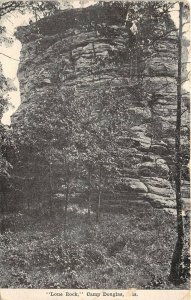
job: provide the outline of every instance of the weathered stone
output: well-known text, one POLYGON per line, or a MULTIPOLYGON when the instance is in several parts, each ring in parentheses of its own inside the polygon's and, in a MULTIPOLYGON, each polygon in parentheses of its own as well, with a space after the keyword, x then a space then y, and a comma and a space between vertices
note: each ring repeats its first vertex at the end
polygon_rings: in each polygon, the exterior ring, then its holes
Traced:
POLYGON ((145 195, 145 198, 146 200, 151 202, 153 207, 160 208, 165 208, 163 207, 170 208, 175 208, 176 206, 176 204, 175 199, 170 199, 166 197, 163 195, 164 196, 157 195, 153 193, 149 193, 145 195))
MULTIPOLYGON (((177 67, 174 63, 173 58, 169 57, 169 54, 167 57, 163 56, 162 58, 160 57, 151 58, 147 63, 147 67, 144 73, 144 74, 151 75, 155 74, 155 76, 176 76, 177 74, 177 67)), ((162 50, 164 51, 167 49, 163 48, 162 50)))
POLYGON ((120 182, 117 186, 117 187, 115 188, 120 189, 131 192, 138 193, 146 193, 148 190, 144 183, 142 183, 139 179, 129 178, 122 178, 120 182))
MULTIPOLYGON (((55 100, 49 98, 49 91, 55 91, 55 86, 58 86, 55 96, 62 95, 67 88, 75 88, 77 98, 86 93, 90 97, 94 97, 94 92, 100 90, 124 91, 128 108, 127 112, 129 124, 128 132, 118 139, 119 146, 129 150, 130 144, 133 156, 127 155, 127 163, 120 172, 122 180, 116 184, 116 189, 127 192, 125 202, 138 200, 142 203, 149 202, 158 207, 174 207, 174 192, 168 179, 169 173, 168 158, 172 157, 172 151, 168 150, 174 148, 174 136, 170 135, 169 131, 174 132, 176 119, 176 102, 177 84, 176 80, 177 66, 174 60, 178 54, 176 44, 177 38, 176 33, 173 32, 163 39, 157 42, 156 47, 160 52, 160 56, 156 53, 149 53, 149 59, 145 62, 146 67, 143 73, 142 85, 149 95, 156 94, 156 103, 152 107, 150 103, 150 96, 143 93, 142 97, 136 94, 139 85, 138 78, 129 72, 132 62, 127 60, 128 34, 125 24, 125 12, 119 8, 112 9, 112 19, 107 8, 96 6, 83 9, 69 10, 61 12, 58 15, 42 19, 36 24, 18 28, 16 35, 22 44, 18 76, 20 84, 21 98, 21 104, 12 118, 12 123, 15 129, 20 122, 26 124, 30 118, 30 106, 36 106, 40 101, 48 103, 55 100), (108 37, 100 33, 105 25, 112 34, 108 37), (122 64, 116 62, 123 52, 125 59, 122 64), (98 24, 97 28, 91 24, 98 24)), ((119 203, 116 204, 121 207, 119 203)))
POLYGON ((170 182, 167 180, 163 178, 159 177, 141 177, 141 181, 144 182, 145 185, 148 185, 149 184, 156 187, 163 188, 167 188, 171 187, 170 182))
POLYGON ((163 178, 163 176, 167 176, 169 172, 169 168, 164 160, 161 159, 162 162, 163 160, 163 163, 159 162, 159 160, 158 160, 151 162, 146 162, 142 163, 139 169, 147 168, 153 172, 157 173, 155 174, 160 174, 163 178))

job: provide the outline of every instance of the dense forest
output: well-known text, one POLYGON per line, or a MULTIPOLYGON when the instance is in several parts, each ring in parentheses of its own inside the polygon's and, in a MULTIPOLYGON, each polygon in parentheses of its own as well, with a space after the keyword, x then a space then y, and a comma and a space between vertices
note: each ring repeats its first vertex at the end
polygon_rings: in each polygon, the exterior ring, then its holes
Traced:
MULTIPOLYGON (((82 1, 81 8, 72 8, 72 2, 28 1, 5 1, 0 7, 1 24, 0 29, 0 44, 10 44, 14 41, 7 37, 3 20, 13 12, 30 15, 27 26, 17 27, 13 39, 18 39, 22 45, 18 71, 21 99, 21 104, 11 118, 11 126, 0 124, 0 259, 2 267, 0 271, 0 288, 102 288, 123 289, 131 288, 148 289, 189 289, 189 217, 189 92, 183 87, 189 76, 187 65, 189 44, 184 34, 184 26, 189 20, 189 8, 187 4, 157 1, 146 2, 102 1, 86 7, 86 1, 82 1), (178 29, 170 13, 174 10, 178 12, 178 29)), ((2 67, 0 73, 0 118, 9 107, 9 93, 14 87, 10 79, 5 77, 2 67)))

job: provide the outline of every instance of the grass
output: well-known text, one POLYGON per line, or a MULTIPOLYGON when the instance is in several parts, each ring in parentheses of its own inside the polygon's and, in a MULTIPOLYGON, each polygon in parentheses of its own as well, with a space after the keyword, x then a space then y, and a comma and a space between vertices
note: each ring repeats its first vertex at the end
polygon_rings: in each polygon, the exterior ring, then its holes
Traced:
POLYGON ((63 230, 63 215, 58 213, 53 217, 28 217, 25 215, 19 215, 23 222, 18 222, 13 232, 7 232, 0 236, 0 262, 1 266, 0 275, 1 288, 75 288, 126 289, 130 288, 147 289, 173 289, 177 288, 184 289, 189 289, 188 283, 178 287, 171 286, 168 281, 168 277, 171 259, 175 244, 176 238, 176 221, 174 217, 161 210, 145 207, 136 207, 132 203, 125 215, 119 214, 103 213, 99 225, 95 223, 95 216, 92 214, 90 224, 87 224, 87 218, 83 211, 77 210, 70 210, 68 218, 68 224, 67 235, 65 236, 63 230), (120 235, 124 236, 126 243, 125 247, 111 256, 108 250, 116 241, 120 235))

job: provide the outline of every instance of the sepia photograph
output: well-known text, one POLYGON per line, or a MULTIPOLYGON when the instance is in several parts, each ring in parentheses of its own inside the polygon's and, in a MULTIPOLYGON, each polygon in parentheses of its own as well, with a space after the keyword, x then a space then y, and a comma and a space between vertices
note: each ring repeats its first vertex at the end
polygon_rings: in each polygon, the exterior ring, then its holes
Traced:
MULTIPOLYGON (((170 300, 168 292, 173 291, 178 293, 177 299, 182 299, 181 290, 187 291, 184 299, 189 299, 190 283, 190 172, 189 168, 190 150, 189 140, 190 134, 190 6, 188 1, 106 1, 90 0, 12 1, 0 0, 0 300, 49 299, 73 298, 90 299, 130 299, 126 290, 160 290, 167 297, 149 298, 170 300), (22 289, 49 289, 42 297, 22 297, 22 289), (21 290, 18 297, 7 294, 4 298, 3 291, 21 290)), ((135 291, 130 296, 139 298, 135 291)))

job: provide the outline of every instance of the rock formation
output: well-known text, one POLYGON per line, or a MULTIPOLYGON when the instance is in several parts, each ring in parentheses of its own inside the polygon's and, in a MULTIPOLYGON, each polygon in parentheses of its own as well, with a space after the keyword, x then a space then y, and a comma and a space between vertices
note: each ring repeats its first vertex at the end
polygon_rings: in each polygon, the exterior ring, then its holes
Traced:
MULTIPOLYGON (((89 97, 93 97, 95 91, 99 89, 106 89, 111 87, 114 93, 122 91, 127 91, 126 101, 128 102, 128 114, 131 121, 131 141, 132 155, 126 166, 121 170, 121 174, 116 183, 116 193, 114 198, 107 194, 102 202, 103 207, 120 207, 128 206, 128 201, 134 201, 141 204, 149 203, 158 208, 175 208, 175 196, 173 182, 173 162, 174 136, 176 116, 177 35, 173 29, 169 34, 157 41, 155 45, 156 51, 148 45, 143 46, 141 57, 136 53, 129 36, 128 29, 125 23, 126 11, 121 8, 111 7, 109 11, 107 6, 101 6, 97 5, 83 9, 76 9, 63 11, 54 16, 48 17, 28 26, 18 28, 16 35, 22 44, 22 48, 18 73, 21 95, 21 104, 17 111, 12 118, 12 124, 15 130, 22 124, 27 129, 31 116, 31 108, 36 106, 39 101, 50 103, 55 100, 49 96, 57 85, 57 95, 69 87, 74 87, 77 95, 88 93, 89 97), (145 88, 142 95, 136 93, 140 84, 145 88)), ((123 136, 119 142, 124 148, 129 142, 128 132, 127 136, 123 136)), ((168 29, 172 29, 174 25, 170 22, 168 29)), ((187 121, 184 115, 183 122, 185 126, 187 121)))

